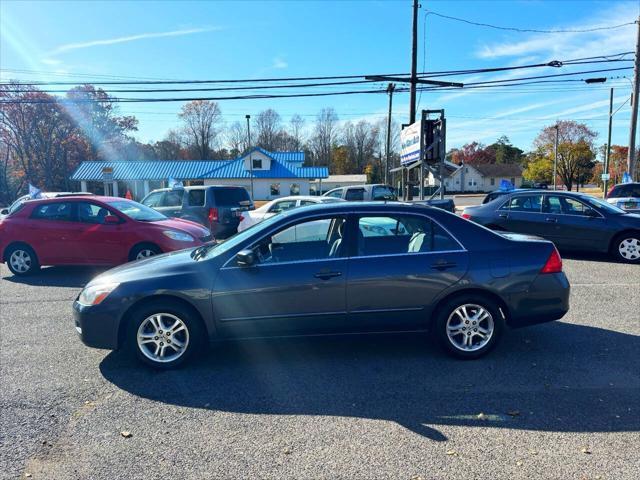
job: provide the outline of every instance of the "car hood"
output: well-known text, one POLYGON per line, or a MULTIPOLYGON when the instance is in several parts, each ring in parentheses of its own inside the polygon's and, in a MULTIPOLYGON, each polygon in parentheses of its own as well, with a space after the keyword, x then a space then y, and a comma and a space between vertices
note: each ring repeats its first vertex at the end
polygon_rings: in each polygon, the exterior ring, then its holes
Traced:
POLYGON ((194 248, 188 248, 127 263, 111 269, 95 277, 87 286, 105 283, 124 283, 143 279, 156 278, 163 276, 189 272, 193 267, 196 262, 192 259, 191 254, 194 248))
POLYGON ((165 228, 168 228, 185 232, 196 238, 201 238, 209 235, 210 231, 205 227, 195 222, 183 219, 175 218, 169 218, 165 220, 153 222, 153 225, 165 228))

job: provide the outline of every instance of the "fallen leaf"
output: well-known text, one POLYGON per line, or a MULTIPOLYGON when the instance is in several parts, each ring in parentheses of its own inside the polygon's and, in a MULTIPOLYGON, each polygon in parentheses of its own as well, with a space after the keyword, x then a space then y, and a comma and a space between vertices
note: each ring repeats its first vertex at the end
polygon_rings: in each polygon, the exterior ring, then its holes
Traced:
POLYGON ((32 474, 30 473, 25 473, 25 477, 28 478, 32 477, 32 474))
POLYGON ((537 451, 533 450, 531 450, 530 453, 532 455, 537 455, 538 453, 537 451))
POLYGON ((485 414, 481 412, 477 415, 477 419, 482 420, 487 420, 489 417, 485 414))
POLYGON ((286 455, 288 455, 292 453, 292 449, 290 447, 286 447, 283 449, 283 453, 286 455))
POLYGON ((121 431, 120 433, 122 437, 127 438, 128 438, 132 437, 132 433, 128 431, 121 431))
POLYGON ((410 480, 424 480, 422 476, 416 475, 414 476, 412 476, 410 480))
POLYGON ((516 410, 512 410, 507 412, 509 416, 515 417, 520 415, 520 411, 516 410))
POLYGON ((516 464, 518 466, 522 466, 523 464, 523 462, 521 461, 517 461, 516 464))
POLYGON ((456 451, 454 450, 447 450, 446 455, 452 456, 456 456, 458 455, 456 451))
POLYGON ((581 450, 581 452, 586 454, 590 454, 592 453, 590 449, 586 447, 583 447, 581 450))

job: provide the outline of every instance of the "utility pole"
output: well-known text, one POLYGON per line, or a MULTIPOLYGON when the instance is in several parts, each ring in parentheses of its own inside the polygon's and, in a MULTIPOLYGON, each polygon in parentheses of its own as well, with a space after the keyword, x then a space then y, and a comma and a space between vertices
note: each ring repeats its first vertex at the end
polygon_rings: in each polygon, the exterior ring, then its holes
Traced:
POLYGON ((395 88, 395 84, 389 82, 387 90, 389 94, 389 103, 388 116, 386 138, 386 158, 384 180, 385 184, 389 185, 388 178, 390 162, 391 131, 392 117, 392 109, 393 93, 395 88))
POLYGON ((638 28, 637 35, 634 72, 633 90, 631 99, 632 105, 632 111, 630 125, 630 132, 627 165, 627 170, 632 180, 635 179, 634 173, 635 164, 636 150, 635 146, 638 115, 638 99, 640 92, 640 18, 639 16, 636 22, 638 28))
MULTIPOLYGON (((608 131, 608 135, 603 173, 609 175, 609 168, 611 145, 612 124, 613 112, 613 104, 614 88, 610 88, 610 99, 609 116, 608 131)), ((604 196, 606 199, 608 183, 608 179, 605 177, 604 181, 603 179, 604 196)))
POLYGON ((557 189, 556 183, 557 173, 558 148, 559 130, 558 124, 557 122, 554 128, 555 128, 555 139, 554 154, 553 177, 553 190, 557 189))
POLYGON ((415 122, 416 114, 416 101, 417 67, 417 48, 418 26, 418 13, 419 5, 418 0, 413 0, 413 13, 412 36, 412 49, 411 66, 410 89, 410 105, 409 124, 413 124, 415 122))
POLYGON ((251 200, 254 201, 254 189, 253 172, 252 149, 251 143, 250 122, 250 115, 246 114, 247 130, 248 139, 249 155, 250 177, 251 200))

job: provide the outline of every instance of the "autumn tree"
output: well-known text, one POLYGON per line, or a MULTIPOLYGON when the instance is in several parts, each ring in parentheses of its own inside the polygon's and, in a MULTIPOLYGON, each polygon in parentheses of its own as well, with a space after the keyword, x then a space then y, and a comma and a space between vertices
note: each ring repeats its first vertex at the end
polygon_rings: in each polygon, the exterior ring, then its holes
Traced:
POLYGON ((544 151, 531 152, 527 157, 526 162, 526 167, 523 173, 525 179, 535 182, 541 182, 549 184, 553 183, 553 162, 549 157, 545 155, 544 151))
POLYGON ((452 149, 449 153, 451 161, 457 164, 463 163, 471 165, 486 164, 495 163, 496 159, 494 150, 488 148, 481 143, 475 141, 464 145, 459 149, 452 149))
POLYGON ((189 145, 193 149, 196 158, 204 160, 211 159, 211 152, 215 147, 221 130, 222 118, 221 111, 218 103, 209 101, 197 100, 188 103, 183 106, 179 116, 183 123, 185 132, 187 136, 189 145))
MULTIPOLYGON (((593 146, 593 142, 597 135, 593 130, 589 129, 587 125, 573 121, 559 121, 557 125, 558 129, 558 148, 557 171, 559 177, 568 190, 572 189, 574 183, 582 183, 591 177, 594 164, 595 154, 593 146)), ((554 158, 554 146, 556 135, 556 126, 548 126, 541 131, 534 141, 534 146, 547 158, 552 162, 554 158)))

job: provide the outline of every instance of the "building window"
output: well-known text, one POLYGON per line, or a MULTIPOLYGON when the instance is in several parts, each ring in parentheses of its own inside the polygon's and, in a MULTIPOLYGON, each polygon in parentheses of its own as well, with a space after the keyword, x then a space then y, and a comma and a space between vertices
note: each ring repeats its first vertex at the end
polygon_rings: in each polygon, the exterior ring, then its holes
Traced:
POLYGON ((262 169, 262 159, 253 159, 252 161, 253 165, 252 169, 262 169))
POLYGON ((465 167, 465 173, 468 173, 469 172, 468 167, 465 167))
POLYGON ((495 185, 495 178, 491 178, 490 181, 490 185, 493 186, 495 185))
POLYGON ((271 184, 270 191, 270 195, 273 196, 279 196, 280 194, 280 184, 278 183, 273 183, 275 184, 271 184))
POLYGON ((290 185, 290 195, 300 195, 300 185, 296 183, 290 185))

